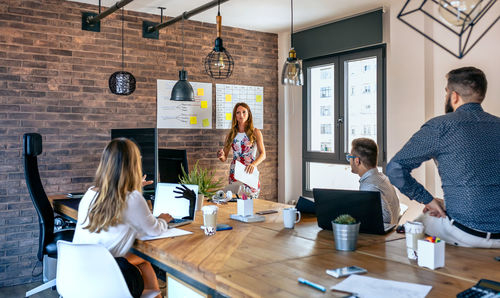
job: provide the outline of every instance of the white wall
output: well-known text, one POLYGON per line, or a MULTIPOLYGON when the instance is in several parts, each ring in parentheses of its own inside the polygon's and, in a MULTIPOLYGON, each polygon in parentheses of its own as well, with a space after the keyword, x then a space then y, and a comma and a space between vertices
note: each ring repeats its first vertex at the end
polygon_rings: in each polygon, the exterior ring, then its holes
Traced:
MULTIPOLYGON (((500 50, 500 24, 496 24, 478 44, 462 59, 458 59, 433 44, 418 33, 400 21, 396 17, 404 2, 397 0, 388 0, 385 6, 384 21, 384 41, 387 45, 387 158, 391 159, 425 121, 435 116, 443 114, 444 100, 445 75, 449 70, 464 66, 474 66, 483 70, 486 74, 489 83, 487 95, 483 105, 484 109, 492 114, 500 116, 500 50)), ((295 88, 290 92, 285 92, 280 84, 279 128, 280 126, 279 159, 279 200, 283 202, 298 198, 302 189, 302 168, 301 164, 302 132, 301 127, 302 119, 301 88, 295 88), (293 102, 293 114, 291 108, 293 102)), ((412 172, 416 179, 425 185, 432 194, 442 198, 441 184, 433 162, 428 162, 412 172)), ((279 33, 279 64, 283 63, 289 48, 289 32, 279 33)), ((435 32, 434 23, 427 21, 422 17, 418 20, 428 34, 435 32)), ((421 211, 421 206, 411 201, 407 219, 421 211)), ((495 10, 490 11, 490 16, 498 16, 500 12, 500 5, 496 5, 495 10)), ((405 197, 404 202, 409 203, 405 197)))

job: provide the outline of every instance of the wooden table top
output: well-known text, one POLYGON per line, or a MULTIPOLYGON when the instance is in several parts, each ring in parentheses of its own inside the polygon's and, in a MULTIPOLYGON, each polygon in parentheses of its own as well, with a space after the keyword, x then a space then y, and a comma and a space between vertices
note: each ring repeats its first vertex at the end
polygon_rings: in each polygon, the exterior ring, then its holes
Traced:
MULTIPOLYGON (((393 232, 386 235, 376 235, 360 234, 356 252, 340 252, 335 250, 332 231, 323 231, 317 226, 316 217, 306 216, 292 229, 283 228, 282 209, 290 206, 268 201, 254 200, 254 212, 263 210, 274 209, 280 212, 267 215, 265 222, 255 223, 245 223, 229 219, 229 215, 236 213, 236 202, 220 206, 216 222, 229 224, 234 229, 218 232, 212 236, 205 236, 200 227, 203 222, 201 211, 197 212, 194 223, 180 227, 194 233, 190 235, 149 241, 135 241, 134 249, 167 266, 183 273, 195 280, 221 293, 232 296, 277 297, 303 296, 313 297, 325 294, 309 287, 301 285, 296 281, 299 276, 329 287, 341 281, 326 274, 324 270, 346 266, 357 265, 368 270, 367 276, 430 285, 434 286, 429 297, 452 296, 476 283, 481 277, 500 281, 500 263, 493 260, 493 256, 500 255, 500 250, 471 249, 446 246, 446 267, 434 270, 419 267, 407 258, 404 235, 393 232)), ((54 209, 76 219, 77 213, 54 200, 54 209)), ((327 295, 335 296, 335 292, 326 292, 327 295)))

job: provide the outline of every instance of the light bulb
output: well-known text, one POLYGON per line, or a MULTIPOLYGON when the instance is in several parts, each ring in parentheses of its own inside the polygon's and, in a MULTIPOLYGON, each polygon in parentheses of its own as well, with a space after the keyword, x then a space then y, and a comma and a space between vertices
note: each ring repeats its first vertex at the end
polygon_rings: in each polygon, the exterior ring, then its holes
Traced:
POLYGON ((288 67, 287 76, 288 78, 292 79, 296 78, 298 73, 297 68, 295 63, 290 63, 288 67))
POLYGON ((447 22, 454 26, 460 27, 469 25, 477 15, 481 9, 480 4, 480 0, 439 0, 439 13, 443 18, 447 22))
POLYGON ((214 66, 221 70, 225 68, 225 65, 222 53, 218 53, 218 58, 214 64, 214 66))

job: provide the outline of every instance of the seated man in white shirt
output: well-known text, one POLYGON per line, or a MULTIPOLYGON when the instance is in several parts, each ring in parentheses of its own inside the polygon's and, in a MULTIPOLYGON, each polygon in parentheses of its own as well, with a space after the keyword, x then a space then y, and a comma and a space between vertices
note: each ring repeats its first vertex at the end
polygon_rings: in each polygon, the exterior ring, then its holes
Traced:
POLYGON ((352 146, 351 153, 346 156, 346 158, 350 163, 352 173, 358 174, 361 177, 359 181, 360 185, 359 190, 364 191, 378 191, 381 195, 381 199, 384 223, 393 224, 397 224, 400 211, 400 207, 399 200, 395 191, 387 176, 377 170, 378 145, 372 140, 367 138, 359 138, 352 141, 352 146))

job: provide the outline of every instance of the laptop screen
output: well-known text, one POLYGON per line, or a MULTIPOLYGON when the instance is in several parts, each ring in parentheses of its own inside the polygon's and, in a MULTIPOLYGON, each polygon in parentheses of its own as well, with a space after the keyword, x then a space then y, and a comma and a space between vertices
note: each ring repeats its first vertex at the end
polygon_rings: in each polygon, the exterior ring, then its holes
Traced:
MULTIPOLYGON (((190 217, 189 211, 190 209, 190 201, 186 199, 182 198, 175 198, 176 196, 180 196, 180 194, 175 193, 176 187, 181 186, 180 184, 168 183, 157 183, 153 213, 154 216, 158 216, 162 213, 166 213, 170 214, 173 218, 179 218, 190 217)), ((196 200, 198 200, 198 185, 193 185, 185 184, 186 187, 192 190, 196 193, 196 200)))

